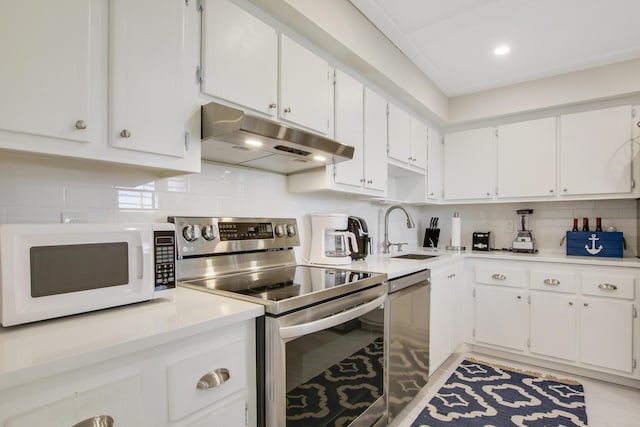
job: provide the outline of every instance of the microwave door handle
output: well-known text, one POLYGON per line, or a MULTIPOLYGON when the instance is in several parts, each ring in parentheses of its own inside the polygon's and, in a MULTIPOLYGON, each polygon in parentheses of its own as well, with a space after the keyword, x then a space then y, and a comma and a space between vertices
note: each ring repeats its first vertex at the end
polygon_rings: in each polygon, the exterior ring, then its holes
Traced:
POLYGON ((143 249, 142 245, 138 245, 137 248, 136 266, 137 270, 137 279, 142 281, 143 277, 143 264, 144 266, 143 260, 144 258, 143 249))
POLYGON ((331 316, 303 324, 279 328, 280 335, 282 339, 290 340, 312 333, 333 327, 360 316, 370 311, 374 308, 384 303, 388 296, 385 294, 369 302, 331 316))

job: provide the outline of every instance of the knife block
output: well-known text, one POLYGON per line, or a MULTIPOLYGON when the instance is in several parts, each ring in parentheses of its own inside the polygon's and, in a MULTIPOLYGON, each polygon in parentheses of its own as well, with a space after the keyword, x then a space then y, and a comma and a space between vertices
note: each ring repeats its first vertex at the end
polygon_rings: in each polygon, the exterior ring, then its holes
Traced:
POLYGON ((423 244, 423 247, 429 248, 434 247, 432 248, 437 248, 439 239, 440 229, 438 228, 426 228, 425 233, 423 244))

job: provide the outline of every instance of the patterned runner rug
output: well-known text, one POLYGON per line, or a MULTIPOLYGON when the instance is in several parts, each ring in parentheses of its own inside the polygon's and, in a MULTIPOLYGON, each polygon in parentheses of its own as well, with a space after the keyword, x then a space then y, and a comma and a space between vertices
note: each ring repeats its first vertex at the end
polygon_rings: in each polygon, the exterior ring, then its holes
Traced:
POLYGON ((553 379, 471 359, 467 359, 462 362, 413 423, 411 427, 468 426, 518 426, 537 427, 566 426, 587 426, 587 420, 583 387, 578 383, 568 380, 553 379))

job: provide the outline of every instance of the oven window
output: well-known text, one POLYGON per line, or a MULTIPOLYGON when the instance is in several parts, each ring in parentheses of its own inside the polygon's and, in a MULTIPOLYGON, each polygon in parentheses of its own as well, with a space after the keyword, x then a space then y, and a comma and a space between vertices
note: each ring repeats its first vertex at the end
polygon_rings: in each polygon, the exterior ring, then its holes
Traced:
POLYGON ((383 381, 384 373, 383 365, 384 357, 384 309, 376 309, 359 318, 347 322, 330 329, 307 335, 286 343, 286 351, 287 427, 300 426, 346 426, 384 395, 383 381))
POLYGON ((31 295, 34 298, 121 285, 129 283, 128 258, 128 244, 124 242, 109 243, 65 245, 34 247, 30 248, 31 295))

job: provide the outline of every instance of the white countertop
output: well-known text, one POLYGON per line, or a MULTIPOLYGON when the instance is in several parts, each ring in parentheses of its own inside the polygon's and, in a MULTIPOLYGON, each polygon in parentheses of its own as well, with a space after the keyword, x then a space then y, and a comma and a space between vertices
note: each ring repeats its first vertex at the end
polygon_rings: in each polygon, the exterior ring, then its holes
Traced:
POLYGON ((173 297, 161 299, 89 313, 7 328, 0 328, 0 390, 35 379, 43 375, 52 375, 137 351, 142 350, 260 316, 264 314, 264 306, 179 287, 173 297))
POLYGON ((453 261, 464 259, 483 259, 529 261, 555 263, 567 263, 600 266, 640 268, 640 258, 617 258, 568 256, 564 253, 554 252, 544 252, 531 254, 502 251, 483 252, 470 250, 459 252, 440 250, 434 250, 422 248, 407 249, 400 253, 370 255, 363 261, 354 261, 350 265, 340 267, 371 272, 387 273, 389 280, 425 269, 434 269, 444 266, 453 261), (439 255, 436 257, 423 260, 399 259, 393 256, 412 253, 439 255))

